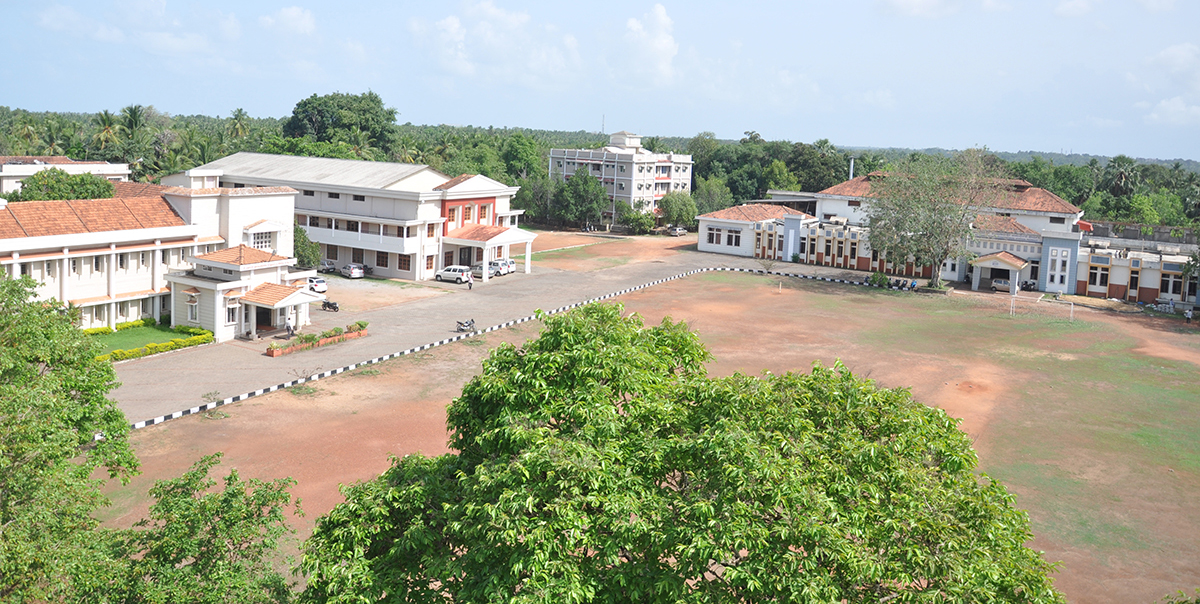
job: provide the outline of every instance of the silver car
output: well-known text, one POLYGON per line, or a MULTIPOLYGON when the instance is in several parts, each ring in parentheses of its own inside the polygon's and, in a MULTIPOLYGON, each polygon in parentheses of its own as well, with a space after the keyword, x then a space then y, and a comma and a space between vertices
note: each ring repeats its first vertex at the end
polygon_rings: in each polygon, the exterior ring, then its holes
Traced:
POLYGON ((340 268, 340 273, 347 278, 361 278, 365 276, 365 270, 364 265, 357 263, 350 263, 340 268))
POLYGON ((515 264, 513 261, 506 259, 501 259, 499 260, 494 260, 489 262, 489 265, 492 269, 495 275, 506 275, 515 271, 515 264))

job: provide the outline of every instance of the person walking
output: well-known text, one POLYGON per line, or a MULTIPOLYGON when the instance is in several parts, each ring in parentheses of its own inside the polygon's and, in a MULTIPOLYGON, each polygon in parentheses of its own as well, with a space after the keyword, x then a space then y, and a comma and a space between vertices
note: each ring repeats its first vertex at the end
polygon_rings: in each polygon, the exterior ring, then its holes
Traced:
POLYGON ((1193 313, 1193 308, 1189 308, 1184 311, 1185 321, 1186 324, 1190 324, 1192 319, 1193 313))
POLYGON ((468 271, 467 275, 467 279, 468 287, 469 291, 472 290, 474 281, 473 272, 474 271, 468 271))
POLYGON ((294 322, 293 317, 289 314, 286 319, 285 324, 287 332, 288 340, 292 339, 294 332, 294 322))

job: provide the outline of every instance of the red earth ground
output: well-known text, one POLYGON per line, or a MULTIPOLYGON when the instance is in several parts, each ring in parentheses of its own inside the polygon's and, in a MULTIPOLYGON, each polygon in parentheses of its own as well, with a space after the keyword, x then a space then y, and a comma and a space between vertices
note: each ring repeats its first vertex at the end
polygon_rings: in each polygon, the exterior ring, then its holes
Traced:
MULTIPOLYGON (((111 488, 114 505, 103 518, 111 526, 127 526, 146 513, 146 492, 154 480, 177 476, 202 455, 221 450, 225 456, 222 468, 237 467, 243 476, 266 478, 290 476, 298 481, 292 492, 302 500, 305 516, 293 522, 301 539, 309 533, 315 520, 341 500, 336 486, 372 478, 388 467, 388 455, 446 453, 445 407, 479 368, 489 349, 503 342, 519 343, 536 336, 537 324, 525 324, 469 341, 435 349, 315 383, 312 391, 282 391, 223 408, 207 416, 190 416, 138 431, 131 436, 144 471, 129 486, 111 488)), ((900 305, 874 307, 848 321, 837 297, 850 288, 825 284, 777 287, 763 279, 755 283, 688 278, 625 296, 618 300, 653 324, 666 315, 686 321, 714 354, 711 374, 806 371, 815 359, 829 365, 839 359, 857 374, 868 376, 887 386, 909 386, 916 398, 962 419, 962 428, 973 437, 985 470, 991 453, 993 421, 1020 411, 1011 401, 1011 388, 1022 376, 983 355, 947 361, 937 349, 883 355, 868 335, 911 312, 900 305)), ((1088 548, 1037 538, 1032 545, 1064 563, 1055 583, 1073 602, 1154 601, 1172 589, 1200 586, 1200 566, 1195 559, 1180 560, 1179 551, 1141 551, 1136 564, 1119 559, 1098 559, 1088 548), (1145 568, 1163 569, 1152 576, 1141 576, 1145 568)), ((1200 349, 1171 323, 1092 312, 1086 318, 1109 325, 1104 334, 1119 333, 1137 339, 1140 353, 1200 365, 1200 349)), ((543 259, 541 264, 565 270, 596 270, 613 264, 596 255, 621 257, 631 262, 646 261, 695 245, 695 235, 680 239, 649 237, 599 243, 588 247, 594 254, 543 259)), ((1162 511, 1162 530, 1175 532, 1173 541, 1200 543, 1196 503, 1162 511)), ((586 236, 541 234, 538 243, 549 248, 596 241, 586 236)), ((1128 493, 1117 483, 1115 496, 1133 504, 1155 499, 1156 493, 1128 493)), ((1179 489, 1200 493, 1197 477, 1189 475, 1179 489)), ((1020 505, 1036 510, 1037 502, 1018 492, 1020 505)))

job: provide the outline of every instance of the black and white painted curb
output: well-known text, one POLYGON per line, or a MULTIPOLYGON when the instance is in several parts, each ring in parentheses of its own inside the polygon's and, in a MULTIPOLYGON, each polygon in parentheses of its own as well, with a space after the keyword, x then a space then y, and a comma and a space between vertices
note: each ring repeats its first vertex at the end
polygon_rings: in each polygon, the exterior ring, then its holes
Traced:
MULTIPOLYGON (((254 397, 329 377, 392 359, 405 356, 537 319, 539 314, 534 314, 486 328, 423 345, 290 381, 161 416, 133 423, 132 429, 138 429, 186 416, 205 412, 254 397)), ((586 305, 602 301, 700 273, 718 271, 741 272, 769 275, 906 291, 912 288, 873 285, 862 282, 803 274, 757 269, 722 267, 707 267, 689 271, 573 304, 541 312, 541 316, 551 316, 586 305)))

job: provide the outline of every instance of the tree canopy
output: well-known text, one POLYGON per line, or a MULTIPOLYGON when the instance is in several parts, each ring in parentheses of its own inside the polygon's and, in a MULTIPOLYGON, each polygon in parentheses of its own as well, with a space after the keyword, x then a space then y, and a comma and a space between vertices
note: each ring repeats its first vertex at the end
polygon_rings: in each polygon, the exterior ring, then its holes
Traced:
POLYGON ((290 138, 308 137, 317 142, 331 142, 349 136, 355 131, 362 133, 371 143, 378 147, 390 148, 395 133, 396 109, 385 107, 382 99, 378 94, 369 91, 358 95, 343 93, 335 93, 324 95, 313 95, 297 103, 290 118, 283 123, 283 135, 290 138))
POLYGON ((697 206, 688 193, 680 191, 672 191, 663 196, 658 202, 658 206, 662 213, 663 221, 668 224, 684 226, 694 225, 697 214, 697 206))
POLYGON ((666 320, 650 329, 615 305, 594 305, 547 319, 540 337, 519 348, 502 343, 448 409, 452 454, 432 458, 406 455, 378 478, 343 489, 346 501, 321 518, 305 547, 306 601, 507 602, 1013 601, 1061 602, 1046 575, 1052 567, 1027 547, 1029 521, 1000 483, 974 471, 977 461, 968 438, 943 411, 918 404, 905 389, 883 389, 839 366, 780 376, 709 378, 703 366, 710 356, 684 324, 666 320))
POLYGON ((602 185, 598 179, 584 172, 580 172, 569 178, 565 184, 558 189, 555 200, 559 217, 564 221, 569 223, 580 224, 599 221, 604 210, 608 208, 610 204, 609 199, 602 185))
POLYGON ((969 150, 952 157, 920 155, 916 154, 894 165, 887 174, 874 178, 871 183, 871 202, 864 205, 870 248, 886 255, 889 262, 900 263, 911 261, 917 266, 934 265, 931 286, 936 287, 940 280, 940 266, 946 259, 970 256, 971 225, 980 208, 991 207, 1002 193, 1004 172, 1000 164, 982 150, 969 150))
POLYGON ((37 172, 23 179, 21 189, 2 195, 9 201, 98 199, 112 198, 114 194, 114 185, 104 177, 87 173, 72 175, 61 169, 49 168, 37 172))

